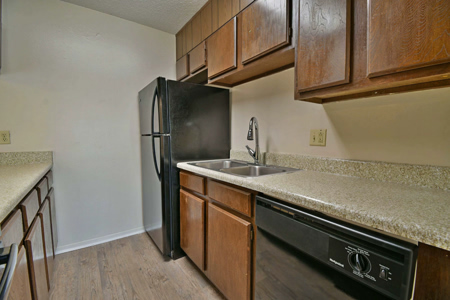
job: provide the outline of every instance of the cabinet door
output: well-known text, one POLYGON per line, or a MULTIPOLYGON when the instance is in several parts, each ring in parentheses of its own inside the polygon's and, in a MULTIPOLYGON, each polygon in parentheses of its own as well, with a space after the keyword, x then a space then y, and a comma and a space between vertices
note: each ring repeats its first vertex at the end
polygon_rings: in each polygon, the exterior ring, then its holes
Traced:
POLYGON ((202 27, 201 12, 199 12, 193 17, 192 22, 192 46, 195 47, 201 43, 202 39, 202 27))
POLYGON ((218 18, 217 16, 218 22, 218 26, 219 28, 226 23, 239 12, 240 9, 239 4, 239 0, 217 0, 217 10, 218 18))
POLYGON ((30 282, 28 270, 27 259, 26 252, 24 247, 20 247, 20 249, 17 258, 16 269, 12 281, 8 297, 8 300, 32 300, 30 282))
POLYGON ((180 245, 190 259, 202 270, 204 270, 204 255, 205 245, 204 241, 205 235, 205 201, 182 190, 180 190, 180 245))
POLYGON ((236 17, 230 21, 212 35, 211 35, 207 41, 208 47, 208 78, 212 78, 219 75, 224 73, 237 67, 236 58, 236 29, 237 21, 236 17))
POLYGON ((212 12, 211 1, 208 1, 206 5, 202 8, 201 12, 202 32, 202 40, 204 40, 211 35, 213 31, 212 28, 212 12))
POLYGON ((192 50, 193 46, 192 33, 192 22, 190 21, 185 25, 184 30, 185 47, 186 53, 187 53, 192 50))
POLYGON ((189 73, 192 74, 204 67, 206 66, 206 42, 204 41, 199 45, 192 50, 189 54, 189 73))
POLYGON ((48 193, 48 184, 47 179, 45 176, 38 184, 36 187, 36 189, 38 193, 39 205, 42 205, 43 202, 48 193))
POLYGON ((289 34, 290 20, 289 13, 289 0, 258 0, 251 5, 245 10, 242 13, 242 63, 246 63, 290 43, 289 34))
POLYGON ((50 207, 48 198, 46 198, 39 211, 38 214, 43 225, 44 243, 45 248, 46 256, 48 279, 48 284, 50 290, 51 286, 53 279, 53 267, 54 263, 53 259, 54 259, 52 235, 50 207))
POLYGON ((189 75, 189 68, 188 59, 188 55, 184 55, 183 57, 176 61, 176 76, 178 81, 183 79, 189 75))
POLYGON ((53 247, 53 253, 56 253, 56 251, 58 243, 58 234, 56 217, 57 213, 56 206, 56 202, 54 193, 54 189, 52 188, 49 193, 48 196, 50 206, 51 222, 52 229, 53 247))
POLYGON ((40 218, 35 218, 26 237, 25 238, 24 243, 27 253, 27 258, 29 265, 31 287, 33 298, 41 300, 49 299, 49 291, 47 281, 46 258, 46 254, 44 246, 44 240, 41 222, 40 218))
POLYGON ((182 34, 182 30, 180 30, 176 35, 176 58, 177 60, 181 58, 183 55, 183 43, 184 43, 182 34))
POLYGON ((19 247, 22 242, 24 235, 23 225, 22 212, 18 209, 2 224, 1 229, 1 235, 0 239, 4 247, 9 247, 14 243, 18 245, 19 247))
POLYGON ((206 270, 207 274, 210 279, 228 299, 250 299, 251 265, 251 223, 248 222, 212 204, 208 204, 207 263, 206 270))
POLYGON ((300 0, 299 29, 296 70, 297 91, 303 91, 312 90, 341 84, 349 82, 350 64, 350 12, 350 0, 300 0))
POLYGON ((368 5, 369 13, 368 46, 368 72, 371 77, 450 62, 450 1, 436 0, 396 0, 394 10, 391 1, 377 0, 369 0, 368 5))

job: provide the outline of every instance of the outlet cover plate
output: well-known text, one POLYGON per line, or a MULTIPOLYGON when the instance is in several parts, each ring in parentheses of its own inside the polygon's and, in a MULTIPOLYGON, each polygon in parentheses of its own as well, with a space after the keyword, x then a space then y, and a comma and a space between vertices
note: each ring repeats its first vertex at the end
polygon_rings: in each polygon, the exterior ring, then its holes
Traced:
POLYGON ((8 131, 0 131, 0 144, 8 144, 12 143, 10 141, 10 132, 8 131))
POLYGON ((311 129, 310 134, 310 146, 326 146, 327 129, 311 129))

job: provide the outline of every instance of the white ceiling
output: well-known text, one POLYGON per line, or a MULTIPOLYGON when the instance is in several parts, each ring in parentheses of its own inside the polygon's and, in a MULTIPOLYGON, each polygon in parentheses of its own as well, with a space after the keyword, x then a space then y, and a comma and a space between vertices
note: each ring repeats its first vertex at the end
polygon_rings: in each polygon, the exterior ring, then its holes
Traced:
POLYGON ((174 34, 179 31, 182 27, 208 0, 61 0, 68 2, 131 21, 157 29, 174 34))

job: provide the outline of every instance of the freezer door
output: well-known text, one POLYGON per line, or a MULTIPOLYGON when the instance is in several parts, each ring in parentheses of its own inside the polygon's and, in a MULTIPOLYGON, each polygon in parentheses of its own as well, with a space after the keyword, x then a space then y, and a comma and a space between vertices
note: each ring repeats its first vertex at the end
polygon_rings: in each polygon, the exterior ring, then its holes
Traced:
POLYGON ((171 233, 170 222, 170 194, 167 190, 170 185, 167 181, 170 177, 166 166, 167 162, 164 161, 164 152, 168 147, 169 137, 159 136, 141 136, 142 171, 143 201, 143 210, 144 228, 160 250, 164 255, 169 256, 171 251, 171 245, 170 237, 171 233))
POLYGON ((140 129, 141 135, 158 134, 169 134, 168 111, 166 92, 167 92, 166 81, 163 77, 159 77, 139 92, 139 103, 140 125, 140 129))

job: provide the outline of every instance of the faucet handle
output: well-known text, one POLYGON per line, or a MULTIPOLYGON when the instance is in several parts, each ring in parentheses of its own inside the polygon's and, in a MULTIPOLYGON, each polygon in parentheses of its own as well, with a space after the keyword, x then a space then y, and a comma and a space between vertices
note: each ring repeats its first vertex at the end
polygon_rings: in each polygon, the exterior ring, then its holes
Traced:
POLYGON ((256 152, 247 145, 246 146, 246 147, 248 151, 248 152, 254 159, 256 152))

